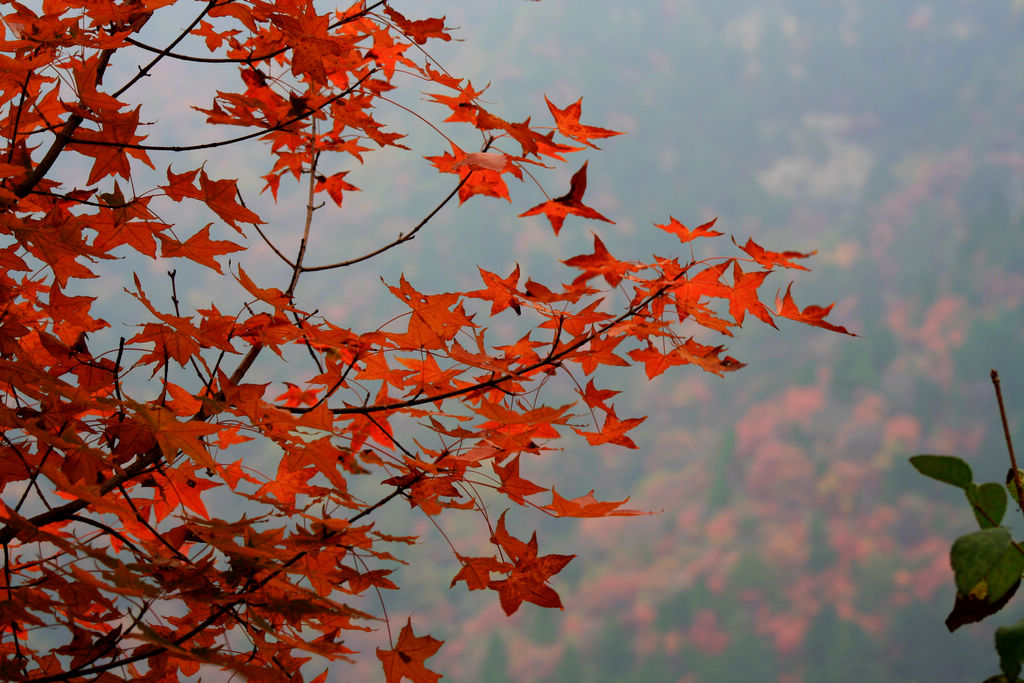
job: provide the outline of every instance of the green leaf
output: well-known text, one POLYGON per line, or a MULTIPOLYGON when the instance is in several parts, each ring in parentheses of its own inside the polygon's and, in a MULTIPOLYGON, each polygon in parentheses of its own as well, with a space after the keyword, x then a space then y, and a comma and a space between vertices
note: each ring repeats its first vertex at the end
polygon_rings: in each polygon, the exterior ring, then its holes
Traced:
POLYGON ((965 493, 981 529, 998 526, 1004 516, 1007 506, 1007 495, 1002 485, 990 482, 977 486, 972 484, 965 488, 965 493))
POLYGON ((982 582, 986 584, 983 595, 977 595, 992 603, 998 601, 1015 583, 1019 579, 1024 568, 1024 555, 1013 544, 1009 531, 1003 527, 993 527, 974 532, 958 538, 953 544, 951 551, 951 562, 958 591, 964 595, 970 595, 982 582))
POLYGON ((973 476, 970 466, 959 457, 940 455, 929 455, 924 454, 911 457, 910 462, 920 473, 926 476, 951 485, 966 489, 973 481, 973 476))
MULTIPOLYGON (((1009 492, 1012 499, 1019 505, 1021 504, 1018 494, 1018 490, 1014 478, 1014 468, 1009 468, 1006 478, 1006 487, 1009 492)), ((1024 483, 1024 471, 1018 469, 1016 472, 1016 477, 1021 479, 1024 483)))
POLYGON ((995 646, 1000 659, 1000 666, 1002 671, 1009 680, 1015 680, 1021 671, 1024 654, 1024 620, 1012 625, 997 629, 995 633, 995 646))

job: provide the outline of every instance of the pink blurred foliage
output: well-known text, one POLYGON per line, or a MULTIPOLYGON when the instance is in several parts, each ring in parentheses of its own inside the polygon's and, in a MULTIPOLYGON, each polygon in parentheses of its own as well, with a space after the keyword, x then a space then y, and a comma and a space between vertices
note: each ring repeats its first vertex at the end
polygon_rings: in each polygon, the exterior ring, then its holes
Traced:
POLYGON ((953 368, 952 352, 963 344, 970 321, 967 303, 963 297, 955 296, 939 297, 927 310, 916 314, 911 311, 914 307, 911 301, 897 301, 890 306, 887 316, 888 325, 900 342, 915 349, 915 353, 902 355, 898 360, 897 368, 901 371, 930 377, 945 390, 950 389, 953 378, 953 368))
POLYGON ((802 644, 810 621, 810 616, 790 612, 772 613, 768 607, 764 605, 756 616, 757 632, 769 638, 779 655, 788 656, 797 652, 802 644))
POLYGON ((697 614, 685 635, 686 639, 691 646, 703 653, 713 655, 723 652, 729 646, 730 636, 719 626, 717 614, 711 609, 704 609, 697 614))
MULTIPOLYGON (((557 639, 540 645, 514 635, 508 649, 531 663, 518 680, 535 680, 539 671, 554 671, 559 649, 571 644, 585 651, 609 620, 617 621, 635 653, 685 657, 687 652, 724 653, 738 640, 722 624, 746 623, 776 651, 782 664, 779 682, 805 683, 801 655, 814 621, 827 609, 881 641, 892 637, 890 619, 893 609, 950 600, 949 538, 935 529, 963 525, 962 511, 913 491, 884 492, 887 481, 910 474, 906 458, 917 452, 976 454, 991 426, 961 419, 952 408, 919 407, 913 389, 918 382, 951 393, 958 388, 954 360, 980 316, 1016 315, 1024 299, 1024 274, 988 269, 984 254, 971 254, 966 234, 957 234, 986 294, 980 306, 939 277, 932 298, 886 296, 877 314, 896 347, 871 370, 879 381, 842 392, 835 390, 841 368, 829 366, 829 355, 802 383, 785 374, 792 369, 764 370, 728 406, 721 401, 714 378, 682 373, 646 392, 635 414, 649 414, 650 442, 636 467, 641 471, 631 505, 665 512, 654 517, 584 520, 577 525, 575 552, 590 559, 583 575, 567 592, 569 611, 561 619, 557 639), (664 623, 658 608, 669 597, 704 591, 727 602, 739 615, 704 606, 686 622, 664 623), (743 584, 738 567, 752 556, 760 583, 743 584), (735 438, 728 452, 719 451, 722 423, 730 425, 735 438), (712 505, 712 489, 725 485, 724 500, 712 505)), ((905 265, 893 247, 925 204, 958 218, 960 210, 950 201, 971 170, 971 158, 961 149, 906 163, 901 180, 876 208, 854 254, 886 283, 897 280, 905 265)), ((480 633, 503 628, 504 621, 497 607, 482 611, 488 617, 464 622, 463 639, 479 643, 480 633)), ((602 466, 623 468, 621 454, 609 448, 601 453, 602 466)), ((682 680, 697 682, 698 676, 681 671, 682 680)), ((875 343, 868 338, 847 343, 875 343)))

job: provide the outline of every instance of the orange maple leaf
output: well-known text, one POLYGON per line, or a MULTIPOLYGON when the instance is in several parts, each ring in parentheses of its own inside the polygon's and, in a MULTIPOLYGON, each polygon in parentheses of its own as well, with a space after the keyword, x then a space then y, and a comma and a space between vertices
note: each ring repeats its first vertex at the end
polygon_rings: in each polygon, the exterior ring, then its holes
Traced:
POLYGON ((520 456, 516 455, 506 466, 502 466, 492 460, 492 467, 502 482, 497 490, 505 494, 516 503, 524 504, 524 497, 541 492, 547 489, 521 477, 519 471, 520 456))
POLYGON ((567 215, 572 214, 585 218, 600 220, 611 223, 615 223, 590 207, 583 204, 582 200, 587 184, 587 161, 582 166, 571 178, 569 192, 564 195, 540 204, 519 215, 519 217, 525 217, 542 213, 546 215, 556 235, 558 234, 567 215))
POLYGON ((236 200, 238 196, 237 183, 235 179, 212 180, 206 173, 204 169, 200 171, 200 185, 204 202, 223 220, 241 233, 238 222, 260 224, 264 223, 257 214, 245 207, 236 200))
POLYGON ((508 155, 492 153, 474 153, 468 154, 453 144, 453 152, 440 156, 426 157, 441 173, 457 173, 462 181, 459 191, 460 205, 474 195, 492 196, 510 201, 507 185, 502 177, 502 173, 508 172, 521 179, 522 173, 509 159, 508 155))
POLYGON ((503 511, 491 540, 508 554, 515 565, 508 571, 507 578, 489 581, 488 587, 498 592, 501 605, 507 616, 515 613, 524 601, 533 603, 543 607, 556 607, 562 610, 562 604, 556 591, 546 584, 547 580, 562 570, 576 555, 551 555, 539 556, 536 532, 533 533, 529 542, 524 542, 510 535, 505 526, 505 514, 503 511))
POLYGON ((664 225, 660 224, 655 224, 656 227, 671 233, 677 235, 683 244, 701 237, 712 237, 721 235, 724 233, 709 229, 717 222, 717 217, 708 222, 703 224, 692 230, 688 228, 683 224, 673 217, 669 215, 669 223, 664 225))
POLYGON ((151 433, 166 458, 173 461, 180 450, 201 466, 213 469, 214 462, 202 438, 215 433, 221 429, 219 425, 194 420, 188 421, 179 421, 171 411, 164 408, 138 404, 132 405, 136 415, 136 422, 151 433))
POLYGON ((608 443, 624 446, 636 450, 637 446, 632 439, 625 435, 628 431, 636 427, 648 418, 647 417, 619 419, 613 410, 607 414, 603 427, 597 432, 588 432, 574 428, 577 433, 585 437, 590 445, 597 445, 608 443))
POLYGON ((155 169, 145 151, 134 146, 143 141, 146 137, 134 135, 139 123, 139 107, 127 112, 105 111, 98 130, 79 129, 68 149, 94 158, 87 183, 91 185, 110 175, 118 175, 126 179, 131 179, 129 156, 135 158, 155 169))
POLYGON ((468 590, 480 590, 488 588, 490 581, 490 573, 495 572, 506 572, 512 567, 508 563, 502 562, 495 557, 468 557, 457 555, 458 560, 462 563, 462 567, 451 582, 450 587, 454 587, 458 581, 462 581, 466 583, 468 590))
POLYGON ((753 258, 759 264, 766 268, 771 268, 776 265, 788 268, 803 270, 809 269, 790 260, 796 258, 809 258, 818 252, 814 251, 805 253, 794 251, 776 252, 768 251, 749 238, 746 244, 740 246, 733 237, 733 242, 753 258))
POLYGON ((620 135, 624 133, 597 127, 580 124, 581 106, 582 98, 562 109, 558 108, 545 97, 545 101, 551 113, 555 120, 559 130, 562 134, 595 149, 601 149, 588 141, 592 138, 605 138, 620 135))
POLYGON ((738 324, 743 324, 746 312, 750 312, 763 322, 776 327, 767 308, 762 304, 757 295, 757 289, 764 281, 770 271, 761 271, 744 273, 737 262, 733 262, 733 290, 729 296, 729 311, 738 324))
POLYGON ((317 180, 314 192, 326 191, 338 208, 342 206, 344 191, 358 191, 359 188, 346 182, 344 178, 348 171, 333 174, 330 176, 317 176, 317 180))
POLYGON ((236 278, 239 282, 247 291, 258 299, 273 306, 277 312, 281 312, 285 311, 294 312, 299 312, 298 309, 294 308, 289 297, 284 294, 281 290, 275 287, 267 288, 261 288, 251 279, 243 268, 239 266, 239 272, 236 278))
POLYGON ((316 405, 318 400, 317 391, 313 390, 304 390, 292 383, 288 382, 284 382, 287 388, 285 392, 273 399, 279 402, 283 401, 286 406, 316 405))
POLYGON ((382 663, 387 683, 399 683, 404 677, 417 683, 436 683, 442 676, 426 668, 425 660, 435 654, 444 642, 428 635, 415 637, 410 618, 400 632, 398 642, 393 649, 387 650, 379 648, 375 652, 382 663))
POLYGON ((791 295, 792 282, 788 287, 783 298, 776 297, 776 315, 787 318, 810 325, 853 336, 858 336, 850 332, 844 327, 827 322, 825 318, 835 305, 834 303, 826 307, 811 305, 802 310, 797 307, 791 295))
POLYGON ((507 308, 512 308, 517 315, 521 314, 521 309, 516 294, 516 288, 520 275, 520 269, 518 263, 512 273, 506 278, 502 278, 478 266, 479 271, 486 288, 465 293, 467 297, 484 299, 492 302, 490 315, 494 316, 507 308))
POLYGON ((634 265, 629 262, 621 261, 613 257, 599 237, 594 233, 594 253, 576 256, 563 261, 565 265, 583 270, 582 281, 586 281, 600 274, 610 286, 617 286, 625 274, 634 269, 634 265))
POLYGON ((452 36, 445 32, 445 17, 420 20, 409 20, 403 15, 390 7, 385 7, 384 12, 399 28, 405 35, 412 39, 418 44, 422 45, 430 38, 440 38, 446 41, 450 41, 452 36))
POLYGON ((579 518, 615 516, 631 516, 649 514, 639 510, 617 509, 622 505, 628 502, 629 498, 618 501, 599 501, 595 499, 593 488, 588 494, 570 500, 563 497, 552 488, 552 503, 543 507, 550 510, 558 517, 575 517, 579 518))
POLYGON ((213 240, 209 238, 211 224, 208 224, 183 243, 161 233, 157 235, 162 242, 161 254, 164 258, 183 257, 209 267, 217 272, 222 273, 221 267, 213 257, 233 252, 244 250, 245 248, 233 242, 224 240, 213 240))
POLYGON ((606 389, 597 389, 592 378, 591 378, 583 391, 577 390, 581 395, 588 406, 595 409, 599 408, 609 413, 611 409, 605 401, 622 392, 619 391, 606 389))

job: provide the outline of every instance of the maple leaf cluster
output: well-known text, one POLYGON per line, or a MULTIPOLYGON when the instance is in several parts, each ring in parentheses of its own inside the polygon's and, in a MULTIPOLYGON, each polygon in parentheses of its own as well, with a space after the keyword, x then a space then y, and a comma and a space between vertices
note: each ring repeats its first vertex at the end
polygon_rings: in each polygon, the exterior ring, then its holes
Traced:
MULTIPOLYGON (((444 18, 412 20, 384 1, 322 13, 310 2, 207 2, 175 38, 152 45, 151 19, 176 0, 45 2, 39 11, 10 2, 0 57, 3 151, 0 165, 0 541, 4 548, 0 611, 0 671, 6 680, 177 680, 210 665, 256 680, 303 680, 327 661, 353 657, 344 632, 370 629, 378 617, 364 595, 398 587, 389 579, 397 548, 416 540, 376 529, 375 512, 399 498, 430 517, 467 509, 485 521, 493 555, 455 555, 460 568, 452 583, 494 591, 508 615, 527 602, 559 609, 563 603, 549 582, 573 556, 540 553, 536 533, 525 543, 509 533, 504 512, 492 527, 484 492, 553 516, 585 517, 641 514, 588 494, 569 498, 523 475, 529 461, 558 449, 562 438, 637 448, 629 434, 644 418, 619 416, 611 400, 618 392, 594 384, 599 367, 642 364, 649 378, 686 363, 719 375, 743 367, 722 345, 695 340, 695 332, 729 336, 748 313, 773 326, 777 316, 845 333, 825 319, 831 307, 797 307, 788 287, 773 311, 762 303, 757 290, 775 268, 796 268, 806 253, 769 251, 748 240, 744 257, 618 259, 595 234, 593 252, 565 260, 569 282, 550 286, 522 276, 518 265, 505 277, 481 269, 482 289, 438 294, 420 292, 404 275, 388 288, 406 312, 378 329, 360 332, 318 313, 322 302, 296 297, 299 281, 323 272, 341 279, 347 267, 404 245, 457 195, 462 203, 477 195, 509 199, 506 179, 555 164, 617 132, 581 123, 581 101, 561 109, 547 100, 555 126, 509 122, 486 108, 472 83, 449 75, 415 47, 451 37, 444 18), (426 157, 439 172, 458 175, 454 189, 415 226, 373 250, 335 263, 315 262, 320 211, 343 211, 351 166, 376 148, 405 149, 401 136, 375 118, 392 89, 428 87, 430 103, 447 108, 452 135, 479 134, 480 150, 468 153, 441 129, 449 153, 426 157), (198 107, 213 142, 147 145, 160 103, 131 100, 142 78, 163 79, 175 63, 238 72, 237 89, 216 91, 208 107, 198 107), (168 164, 146 190, 158 154, 213 152, 249 141, 265 144, 270 168, 261 176, 265 193, 276 203, 283 183, 305 182, 302 234, 264 221, 234 180, 168 164), (180 295, 174 270, 166 302, 155 297, 150 265, 177 259, 216 275, 218 286, 180 295), (137 269, 121 304, 87 294, 89 280, 111 278, 100 266, 116 258, 137 269), (530 325, 527 335, 494 344, 478 320, 513 312, 530 325), (250 246, 265 242, 290 274, 282 282, 266 283, 250 246), (542 392, 554 375, 576 383, 577 403, 550 406, 542 392), (374 477, 381 493, 368 501, 349 487, 354 477, 374 477), (61 175, 57 159, 78 155, 88 163, 82 176, 61 175), (195 230, 164 217, 199 210, 211 220, 195 230), (276 469, 246 454, 253 439, 275 454, 276 469), (113 83, 112 59, 137 65, 123 83, 113 83), (141 313, 111 322, 100 316, 132 309, 141 313), (217 139, 218 125, 245 131, 217 139), (209 300, 189 311, 182 301, 209 300)), ((409 621, 389 647, 377 650, 388 681, 438 679, 424 664, 442 642, 414 634, 409 621)), ((520 214, 546 216, 556 236, 569 216, 612 222, 585 202, 588 162, 580 164, 564 193, 520 214)), ((672 218, 663 228, 686 243, 719 235, 709 224, 690 230, 672 218)))

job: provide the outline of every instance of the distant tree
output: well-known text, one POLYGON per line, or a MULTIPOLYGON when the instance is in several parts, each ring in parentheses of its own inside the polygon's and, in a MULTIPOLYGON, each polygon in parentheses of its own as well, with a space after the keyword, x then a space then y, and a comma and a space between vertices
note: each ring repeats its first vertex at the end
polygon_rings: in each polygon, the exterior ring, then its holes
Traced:
MULTIPOLYGON (((550 286, 523 277, 518 264, 507 275, 480 270, 480 289, 438 294, 421 292, 403 274, 387 286, 406 312, 372 329, 356 331, 323 312, 339 294, 352 306, 350 267, 404 245, 454 198, 509 197, 506 179, 533 175, 617 132, 581 123, 581 103, 547 104, 555 127, 508 121, 485 107, 478 90, 434 62, 420 46, 451 38, 443 18, 412 20, 384 1, 324 13, 303 0, 209 0, 169 42, 160 39, 175 0, 48 0, 35 8, 7 3, 0 72, 3 148, 0 163, 0 543, 3 547, 0 612, 0 678, 15 681, 112 680, 171 681, 211 665, 256 680, 302 680, 329 660, 351 658, 345 631, 368 628, 381 616, 360 596, 396 587, 388 577, 402 545, 414 542, 375 525, 375 512, 399 498, 434 520, 449 510, 479 514, 493 549, 480 556, 453 549, 460 567, 451 584, 495 591, 508 615, 524 603, 562 607, 549 581, 573 556, 543 553, 535 534, 524 540, 488 511, 484 491, 556 517, 637 514, 591 495, 568 496, 528 478, 528 459, 549 454, 565 436, 634 449, 629 433, 645 419, 617 415, 613 396, 590 376, 601 366, 643 365, 648 378, 687 363, 719 375, 742 367, 719 343, 695 340, 694 334, 729 334, 750 314, 772 327, 777 316, 845 333, 825 319, 831 307, 797 308, 788 288, 769 310, 757 290, 776 268, 797 268, 805 253, 767 251, 750 240, 739 257, 698 257, 692 242, 720 235, 711 222, 691 230, 673 218, 658 227, 679 237, 685 257, 616 258, 595 235, 593 252, 567 259, 568 283, 550 286), (352 186, 345 170, 377 148, 403 148, 403 135, 381 124, 379 112, 398 109, 394 89, 426 88, 452 133, 431 122, 446 150, 426 158, 440 172, 457 176, 449 193, 397 236, 381 235, 379 247, 324 263, 321 250, 352 186), (201 124, 170 145, 146 143, 175 133, 177 121, 157 123, 161 101, 142 101, 142 81, 161 82, 166 91, 201 90, 224 68, 238 71, 237 87, 214 92, 201 124), (186 160, 254 143, 268 154, 261 177, 267 203, 243 196, 239 183, 186 160), (544 392, 560 378, 578 394, 576 404, 552 405, 544 392), (288 276, 275 283, 252 249, 265 243, 288 276), (300 282, 316 275, 333 278, 319 298, 295 296, 300 282), (490 316, 519 333, 494 341, 481 323, 490 316), (187 275, 156 284, 152 275, 174 259, 187 275), (176 156, 155 181, 143 169, 163 154, 176 156), (356 479, 375 481, 373 499, 354 493, 356 479), (283 215, 269 203, 298 197, 294 210, 283 215), (188 80, 170 80, 172 62, 188 68, 188 80), (234 135, 214 137, 215 125, 236 127, 234 135)), ((436 681, 425 662, 442 644, 406 622, 378 653, 388 680, 436 681)), ((581 163, 564 192, 520 213, 546 216, 556 236, 569 216, 612 222, 586 203, 587 162, 581 163)))

